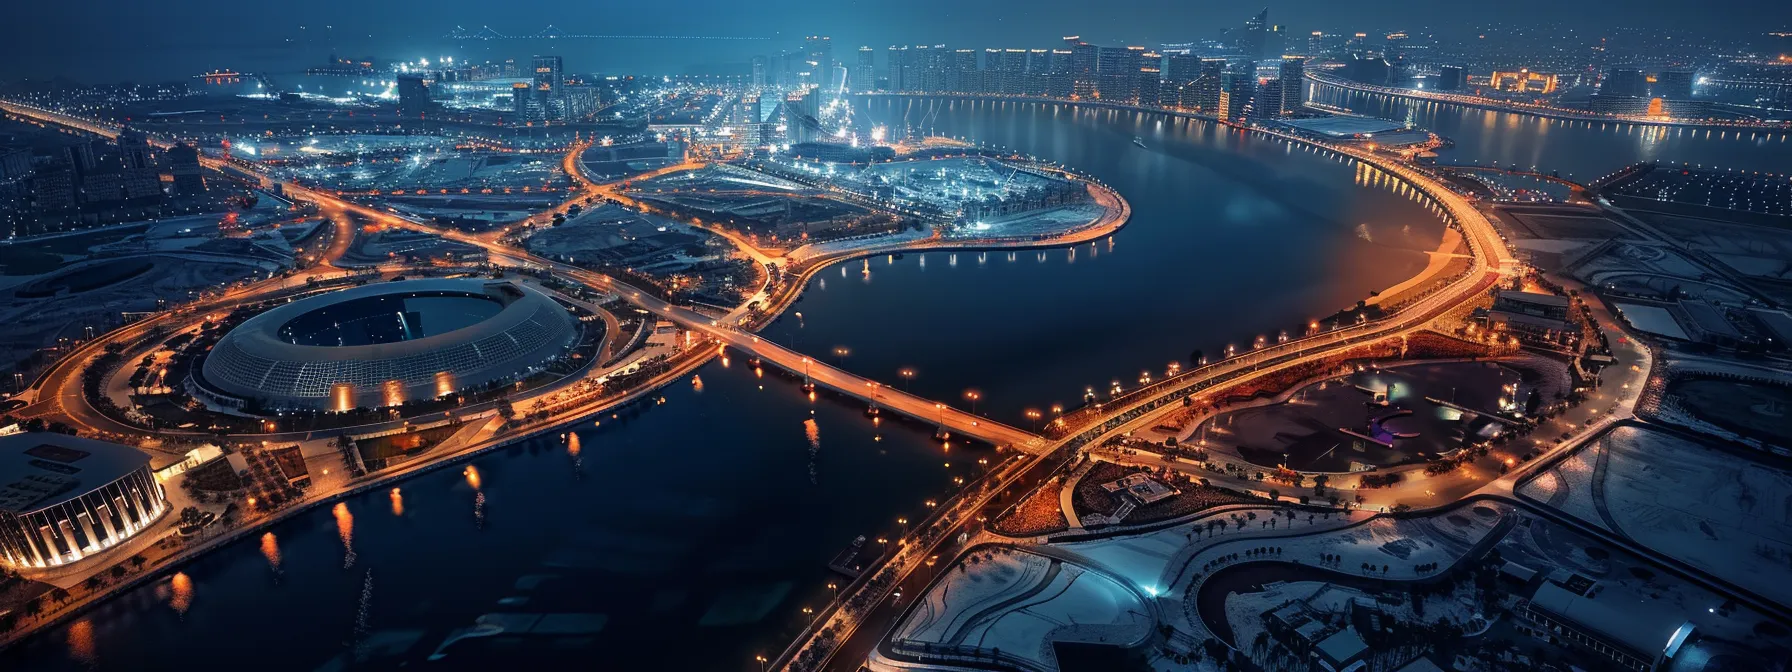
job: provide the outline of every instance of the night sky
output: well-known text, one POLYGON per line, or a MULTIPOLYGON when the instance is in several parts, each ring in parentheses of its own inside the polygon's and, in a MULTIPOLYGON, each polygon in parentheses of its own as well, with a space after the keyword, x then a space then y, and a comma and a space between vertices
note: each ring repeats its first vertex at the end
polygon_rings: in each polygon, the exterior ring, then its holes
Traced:
MULTIPOLYGON (((247 0, 85 0, 74 2, 23 0, 9 4, 0 34, 0 81, 66 76, 87 83, 176 79, 209 68, 290 72, 326 58, 333 49, 344 55, 386 58, 525 58, 537 52, 564 55, 569 71, 655 74, 714 70, 725 64, 739 64, 755 53, 773 53, 814 32, 833 36, 837 58, 848 60, 863 43, 880 49, 892 43, 943 43, 956 47, 1051 47, 1061 35, 1077 34, 1096 43, 1152 45, 1214 37, 1220 29, 1239 25, 1264 4, 1173 0, 1100 1, 1096 0, 676 0, 643 3, 612 0, 434 1, 336 0, 264 3, 247 0), (766 41, 628 40, 454 42, 441 37, 457 25, 476 31, 485 24, 510 35, 532 33, 551 23, 570 33, 749 36, 774 38, 766 41)), ((1792 1, 1760 0, 1701 3, 1682 0, 1584 0, 1572 3, 1521 0, 1508 2, 1287 0, 1268 3, 1272 20, 1295 32, 1448 29, 1501 20, 1537 25, 1558 22, 1591 31, 1613 26, 1687 29, 1738 36, 1792 25, 1792 1)))

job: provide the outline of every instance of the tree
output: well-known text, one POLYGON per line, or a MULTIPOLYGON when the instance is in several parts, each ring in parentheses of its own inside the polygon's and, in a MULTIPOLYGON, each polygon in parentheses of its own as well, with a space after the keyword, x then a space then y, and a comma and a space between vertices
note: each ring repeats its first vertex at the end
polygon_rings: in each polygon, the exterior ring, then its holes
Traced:
POLYGON ((200 524, 203 520, 203 513, 197 507, 189 506, 182 509, 180 513, 180 521, 183 526, 194 526, 200 524))
POLYGON ((510 401, 507 397, 502 397, 497 400, 495 408, 498 415, 508 424, 515 417, 516 412, 510 401))

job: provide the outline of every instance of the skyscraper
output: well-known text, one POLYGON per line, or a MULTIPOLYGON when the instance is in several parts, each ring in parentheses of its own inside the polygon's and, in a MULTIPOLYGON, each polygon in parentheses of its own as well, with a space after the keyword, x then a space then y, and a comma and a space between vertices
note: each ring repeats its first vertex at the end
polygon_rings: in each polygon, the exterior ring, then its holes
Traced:
POLYGON ((887 51, 886 63, 887 77, 886 90, 898 92, 909 90, 906 85, 903 61, 908 48, 891 45, 887 51))
POLYGON ((1076 35, 1063 38, 1072 52, 1070 72, 1073 84, 1072 96, 1083 99, 1093 98, 1096 93, 1096 70, 1099 59, 1097 47, 1082 41, 1076 35))
POLYGON ((877 88, 875 69, 875 50, 868 46, 863 46, 858 50, 857 65, 849 75, 850 81, 850 88, 856 91, 869 91, 877 88))
POLYGON ((1302 111, 1304 107, 1304 96, 1305 92, 1304 71, 1305 59, 1298 56, 1283 56, 1279 71, 1280 92, 1278 113, 1284 115, 1294 114, 1302 111))
MULTIPOLYGON (((807 55, 807 60, 814 65, 814 71, 818 73, 825 73, 832 69, 834 62, 833 58, 831 38, 827 36, 810 36, 805 38, 805 51, 807 55)), ((825 74, 820 77, 825 80, 825 74)))
POLYGON ((1162 104, 1162 70, 1163 58, 1161 54, 1150 51, 1144 51, 1140 56, 1140 65, 1134 88, 1134 98, 1138 104, 1154 106, 1162 104))
POLYGON ((536 118, 551 119, 563 118, 564 104, 562 98, 564 82, 562 57, 556 56, 538 56, 532 58, 533 82, 533 102, 532 116, 536 118))
POLYGON ((974 49, 958 49, 952 53, 952 59, 949 69, 948 85, 951 91, 967 93, 980 93, 985 91, 982 79, 982 72, 978 63, 978 52, 974 49))
POLYGON ((1255 94, 1255 78, 1253 73, 1224 73, 1221 77, 1220 97, 1217 107, 1223 118, 1236 120, 1249 116, 1252 109, 1252 100, 1255 94))
POLYGON ((751 62, 751 75, 752 87, 761 89, 768 85, 768 58, 763 55, 757 55, 752 57, 751 62))
POLYGON ((1257 88, 1254 100, 1252 102, 1252 117, 1267 118, 1279 116, 1283 107, 1282 99, 1283 91, 1279 79, 1272 78, 1262 82, 1257 88))
POLYGON ((1046 95, 1061 98, 1070 98, 1074 92, 1073 62, 1074 52, 1070 49, 1053 49, 1051 53, 1051 59, 1048 71, 1048 80, 1046 88, 1046 95))
POLYGON ((1268 11, 1265 7, 1259 14, 1245 22, 1244 28, 1240 35, 1236 46, 1242 54, 1253 61, 1263 59, 1271 26, 1268 19, 1268 11))

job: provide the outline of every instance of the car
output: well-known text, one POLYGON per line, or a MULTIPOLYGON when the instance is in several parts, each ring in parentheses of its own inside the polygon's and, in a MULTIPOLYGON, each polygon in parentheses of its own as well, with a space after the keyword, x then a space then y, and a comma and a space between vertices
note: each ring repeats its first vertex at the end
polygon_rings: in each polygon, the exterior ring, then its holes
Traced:
POLYGON ((1565 432, 1561 434, 1560 439, 1565 441, 1571 438, 1572 434, 1571 432, 1565 432))

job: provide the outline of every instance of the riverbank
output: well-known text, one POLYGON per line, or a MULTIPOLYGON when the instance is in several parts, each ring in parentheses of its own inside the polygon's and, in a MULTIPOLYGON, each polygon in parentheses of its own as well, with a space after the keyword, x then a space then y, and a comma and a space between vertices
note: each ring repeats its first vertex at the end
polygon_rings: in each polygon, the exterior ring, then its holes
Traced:
POLYGON ((1776 121, 1728 123, 1718 120, 1687 120, 1619 115, 1605 115, 1562 108, 1517 105, 1471 96, 1431 93, 1416 90, 1369 85, 1327 76, 1310 71, 1305 74, 1306 80, 1319 84, 1352 91, 1515 114, 1568 121, 1624 124, 1721 130, 1754 131, 1775 131, 1782 132, 1792 130, 1792 121, 1776 121))

